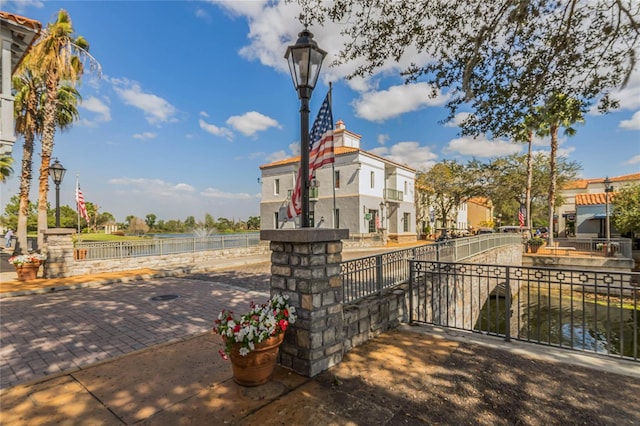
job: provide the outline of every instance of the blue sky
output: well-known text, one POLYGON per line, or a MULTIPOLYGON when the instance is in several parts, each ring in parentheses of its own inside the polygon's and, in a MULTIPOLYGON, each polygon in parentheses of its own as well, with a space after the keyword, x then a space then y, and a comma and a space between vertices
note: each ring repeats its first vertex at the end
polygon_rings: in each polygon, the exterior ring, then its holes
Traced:
MULTIPOLYGON (((260 165, 299 154, 299 103, 284 57, 287 46, 294 43, 300 30, 298 5, 261 1, 66 1, 4 1, 3 10, 35 19, 46 25, 62 7, 69 12, 77 35, 83 35, 90 44, 90 52, 101 64, 102 76, 85 75, 80 90, 84 101, 79 108, 81 119, 70 130, 56 133, 54 154, 68 170, 61 187, 61 204, 74 205, 74 188, 77 175, 86 199, 114 215, 119 222, 131 214, 142 218, 153 212, 160 220, 183 219, 191 215, 202 221, 205 213, 240 221, 259 214, 260 192, 260 165)), ((320 47, 329 52, 311 101, 311 122, 332 82, 334 122, 342 118, 348 129, 363 136, 361 147, 418 169, 425 169, 446 158, 464 162, 473 157, 484 161, 524 150, 521 146, 498 140, 461 138, 455 126, 438 124, 447 116, 445 95, 429 100, 424 84, 405 86, 398 72, 412 61, 423 63, 429 58, 414 56, 384 66, 377 75, 347 82, 343 77, 357 65, 351 64, 338 68, 328 66, 343 44, 336 25, 311 28, 320 47)), ((581 176, 589 179, 640 172, 640 70, 636 70, 627 88, 618 93, 622 109, 605 116, 589 114, 575 136, 561 139, 560 154, 582 164, 581 176)), ((19 166, 17 174, 1 187, 1 209, 18 190, 19 166)), ((14 147, 14 159, 20 165, 21 140, 14 147)), ((548 140, 539 140, 535 150, 548 151, 548 140)), ((53 184, 49 201, 54 204, 53 184)), ((37 186, 37 165, 34 171, 37 186)))

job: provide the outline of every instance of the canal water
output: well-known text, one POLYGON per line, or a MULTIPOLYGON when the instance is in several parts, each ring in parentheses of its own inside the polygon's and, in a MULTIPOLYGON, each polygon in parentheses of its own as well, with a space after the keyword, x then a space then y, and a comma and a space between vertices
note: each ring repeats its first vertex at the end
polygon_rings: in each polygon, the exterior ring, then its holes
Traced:
MULTIPOLYGON (((517 306, 511 306, 514 313, 511 318, 513 331, 517 328, 519 339, 533 342, 632 358, 640 359, 640 310, 631 308, 638 305, 637 301, 633 304, 620 306, 617 299, 610 299, 608 305, 606 296, 589 297, 542 293, 530 289, 528 295, 530 303, 525 304, 527 291, 525 287, 521 291, 521 301, 519 311, 517 306)), ((505 318, 506 302, 503 297, 492 297, 484 306, 474 330, 502 335, 506 334, 506 323, 505 318)))

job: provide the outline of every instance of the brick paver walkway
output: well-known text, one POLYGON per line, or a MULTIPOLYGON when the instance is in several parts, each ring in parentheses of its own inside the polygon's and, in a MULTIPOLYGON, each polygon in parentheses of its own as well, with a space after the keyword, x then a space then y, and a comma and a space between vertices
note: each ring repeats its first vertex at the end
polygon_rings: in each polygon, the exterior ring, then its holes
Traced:
MULTIPOLYGON (((5 298, 1 299, 0 320, 0 389, 123 355, 152 346, 181 340, 200 333, 210 331, 215 318, 222 309, 246 310, 250 301, 260 303, 267 300, 270 287, 270 262, 263 259, 247 265, 222 268, 213 271, 178 277, 153 278, 64 291, 5 298), (152 296, 177 295, 176 300, 152 301, 152 296)), ((370 250, 353 250, 342 254, 344 260, 376 254, 370 250)), ((65 283, 73 283, 75 279, 63 279, 65 283)), ((74 277, 81 282, 83 277, 74 277)))
POLYGON ((268 263, 249 266, 239 273, 228 270, 186 277, 166 278, 106 285, 102 287, 2 299, 0 328, 2 342, 0 353, 0 389, 70 369, 112 358, 151 346, 179 340, 211 329, 213 321, 221 309, 246 309, 250 301, 263 302, 268 298, 269 276, 264 273, 270 267, 268 263), (176 299, 165 301, 152 301, 152 296, 179 295, 176 299))

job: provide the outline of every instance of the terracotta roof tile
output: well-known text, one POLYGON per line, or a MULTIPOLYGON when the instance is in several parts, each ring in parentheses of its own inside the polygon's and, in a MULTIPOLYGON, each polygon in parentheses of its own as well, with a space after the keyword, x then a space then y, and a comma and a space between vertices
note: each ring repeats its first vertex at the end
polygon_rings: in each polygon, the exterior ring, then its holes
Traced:
MULTIPOLYGON (((575 199, 575 205, 604 205, 606 202, 606 197, 605 193, 596 193, 592 194, 576 194, 575 199)), ((611 203, 616 193, 611 193, 609 196, 609 202, 611 203)))
MULTIPOLYGON (((589 184, 600 183, 604 182, 604 178, 592 178, 590 179, 581 179, 573 181, 568 182, 564 185, 562 189, 586 189, 589 184)), ((612 183, 616 183, 638 180, 640 180, 640 173, 635 173, 631 174, 614 177, 610 177, 609 179, 612 183)))
MULTIPOLYGON (((402 167, 410 170, 415 171, 416 170, 406 165, 403 165, 378 155, 362 150, 358 148, 340 146, 335 148, 334 152, 336 156, 348 154, 353 153, 361 152, 373 157, 378 158, 388 163, 392 163, 402 167)), ((259 166, 260 170, 272 167, 295 163, 300 161, 300 156, 296 156, 290 158, 284 159, 267 164, 259 166)))

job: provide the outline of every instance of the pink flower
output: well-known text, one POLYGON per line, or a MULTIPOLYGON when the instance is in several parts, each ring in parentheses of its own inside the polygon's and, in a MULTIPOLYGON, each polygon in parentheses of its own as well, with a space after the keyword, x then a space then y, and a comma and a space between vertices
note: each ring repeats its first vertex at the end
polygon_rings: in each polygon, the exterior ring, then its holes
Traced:
POLYGON ((218 352, 220 356, 221 356, 223 360, 228 360, 228 357, 224 350, 220 349, 218 352))
POLYGON ((286 331, 286 330, 288 326, 288 322, 285 320, 280 320, 279 323, 279 327, 283 330, 281 331, 286 331))

